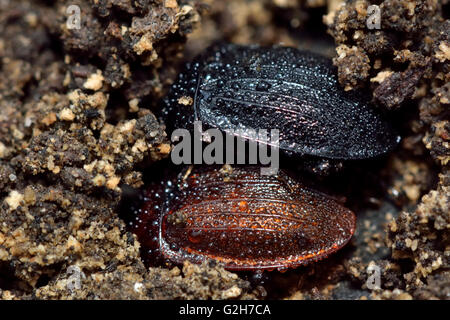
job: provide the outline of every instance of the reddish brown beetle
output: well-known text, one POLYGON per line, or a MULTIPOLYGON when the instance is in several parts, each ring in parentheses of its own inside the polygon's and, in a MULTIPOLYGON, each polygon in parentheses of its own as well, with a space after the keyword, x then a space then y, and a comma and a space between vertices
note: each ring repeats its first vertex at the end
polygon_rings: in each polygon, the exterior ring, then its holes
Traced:
POLYGON ((175 183, 171 181, 149 189, 146 193, 144 205, 133 224, 133 228, 143 247, 146 260, 153 262, 162 259, 181 264, 185 259, 197 264, 209 258, 223 264, 226 269, 233 270, 283 269, 294 267, 322 259, 344 246, 351 238, 355 230, 355 217, 354 213, 326 195, 308 188, 281 171, 276 176, 264 176, 260 174, 260 169, 255 167, 239 167, 228 171, 218 168, 207 167, 190 170, 180 175, 175 183))

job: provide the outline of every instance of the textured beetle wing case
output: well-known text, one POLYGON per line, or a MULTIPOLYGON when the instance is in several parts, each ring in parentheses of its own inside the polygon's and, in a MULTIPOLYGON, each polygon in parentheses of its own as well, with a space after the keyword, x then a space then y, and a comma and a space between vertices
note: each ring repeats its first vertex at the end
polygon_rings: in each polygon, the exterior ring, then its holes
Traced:
POLYGON ((254 129, 278 129, 280 134, 280 149, 291 153, 324 157, 334 159, 360 159, 373 157, 387 152, 397 145, 399 138, 377 112, 370 107, 367 99, 354 94, 344 92, 339 85, 331 61, 321 56, 287 47, 278 47, 264 48, 256 46, 241 46, 230 44, 222 44, 213 46, 187 66, 174 85, 166 101, 166 114, 169 124, 173 123, 175 128, 185 128, 192 129, 192 120, 200 120, 205 127, 215 127, 223 130, 254 129), (179 102, 181 97, 190 97, 192 102, 191 106, 179 102))
POLYGON ((212 169, 193 172, 187 179, 180 181, 161 223, 161 252, 167 259, 180 263, 186 259, 199 263, 208 257, 224 264, 225 268, 235 270, 271 269, 293 267, 323 258, 345 245, 354 233, 355 225, 355 217, 353 213, 335 201, 292 180, 281 172, 278 176, 261 176, 258 168, 235 168, 231 174, 225 174, 220 170, 212 169))

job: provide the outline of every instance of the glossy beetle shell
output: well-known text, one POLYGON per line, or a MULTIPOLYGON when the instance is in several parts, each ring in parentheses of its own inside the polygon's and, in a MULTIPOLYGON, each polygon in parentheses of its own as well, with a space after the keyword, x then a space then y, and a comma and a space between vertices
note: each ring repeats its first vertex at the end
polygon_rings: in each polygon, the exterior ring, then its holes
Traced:
POLYGON ((213 127, 221 129, 280 129, 280 149, 290 154, 307 155, 339 160, 371 158, 388 152, 398 144, 400 138, 373 108, 369 106, 369 102, 360 92, 354 93, 345 92, 339 85, 331 61, 321 56, 287 47, 274 47, 242 46, 231 44, 222 44, 211 47, 187 66, 173 85, 165 102, 166 106, 164 112, 169 129, 182 128, 192 129, 193 120, 200 120, 205 127, 213 127), (190 97, 191 105, 183 103, 183 97, 190 97))
POLYGON ((157 259, 181 263, 186 259, 198 264, 208 258, 222 263, 227 270, 282 269, 299 266, 325 257, 344 246, 353 235, 355 228, 355 214, 341 204, 321 193, 308 188, 282 172, 275 176, 262 176, 257 167, 234 168, 231 173, 215 168, 207 167, 200 169, 196 168, 188 176, 181 175, 175 183, 149 189, 147 193, 144 205, 134 227, 143 248, 144 257, 153 262, 157 259))

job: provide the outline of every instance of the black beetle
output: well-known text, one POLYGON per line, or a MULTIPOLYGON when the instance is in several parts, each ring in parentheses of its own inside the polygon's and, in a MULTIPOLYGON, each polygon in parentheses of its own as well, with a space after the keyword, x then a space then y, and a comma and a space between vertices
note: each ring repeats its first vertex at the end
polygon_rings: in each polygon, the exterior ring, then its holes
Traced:
POLYGON ((170 126, 169 131, 176 128, 192 129, 193 121, 198 120, 206 127, 222 129, 278 129, 280 133, 279 148, 289 155, 309 156, 334 160, 346 160, 371 158, 388 152, 398 144, 400 138, 378 112, 369 105, 369 100, 360 92, 346 92, 339 86, 334 67, 329 59, 318 55, 293 48, 276 46, 272 47, 246 46, 231 44, 215 44, 188 64, 173 85, 164 102, 163 117, 170 126))

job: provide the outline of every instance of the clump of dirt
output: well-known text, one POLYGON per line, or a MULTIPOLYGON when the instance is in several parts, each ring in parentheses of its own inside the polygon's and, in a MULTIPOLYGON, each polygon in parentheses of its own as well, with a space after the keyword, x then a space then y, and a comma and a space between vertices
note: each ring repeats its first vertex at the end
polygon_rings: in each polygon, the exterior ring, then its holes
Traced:
MULTIPOLYGON (((380 107, 388 109, 409 108, 413 114, 418 109, 417 116, 409 119, 409 129, 399 153, 403 153, 403 161, 397 161, 397 169, 403 167, 412 172, 419 172, 416 161, 418 155, 423 159, 428 153, 439 167, 437 186, 422 197, 416 208, 405 208, 396 219, 389 223, 386 245, 392 250, 392 261, 384 263, 383 274, 389 274, 389 270, 397 270, 397 285, 383 286, 390 292, 378 291, 373 297, 389 298, 408 297, 422 299, 438 298, 443 299, 448 298, 449 283, 450 249, 449 237, 450 217, 449 161, 450 157, 449 133, 450 75, 450 21, 443 18, 443 12, 446 1, 434 1, 426 3, 422 1, 385 0, 380 3, 380 29, 368 30, 366 23, 370 1, 351 1, 324 18, 337 45, 337 56, 333 61, 338 66, 340 83, 348 90, 371 85, 374 100, 380 107), (400 267, 409 264, 409 268, 400 267)), ((403 178, 394 183, 393 189, 403 188, 412 203, 416 203, 424 189, 419 186, 427 177, 410 181, 404 173, 403 178)), ((360 279, 366 278, 355 272, 360 279)))

